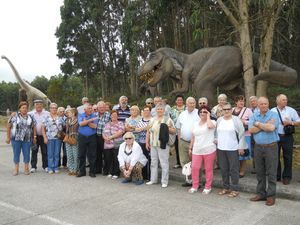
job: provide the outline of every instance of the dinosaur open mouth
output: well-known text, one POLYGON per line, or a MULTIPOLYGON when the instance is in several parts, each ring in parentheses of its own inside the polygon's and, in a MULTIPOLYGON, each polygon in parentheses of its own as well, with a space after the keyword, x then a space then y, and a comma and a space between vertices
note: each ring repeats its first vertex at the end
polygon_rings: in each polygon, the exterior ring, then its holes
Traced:
POLYGON ((142 74, 140 77, 141 80, 145 82, 149 83, 154 79, 154 75, 157 70, 160 69, 161 65, 161 61, 160 63, 153 67, 153 68, 150 72, 142 74))

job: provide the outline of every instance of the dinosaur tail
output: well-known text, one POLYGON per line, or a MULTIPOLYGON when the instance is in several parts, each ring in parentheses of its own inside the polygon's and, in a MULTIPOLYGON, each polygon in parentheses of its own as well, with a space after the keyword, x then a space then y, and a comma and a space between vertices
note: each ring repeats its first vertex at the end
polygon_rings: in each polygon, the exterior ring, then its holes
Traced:
MULTIPOLYGON (((263 72, 259 74, 257 74, 254 78, 254 82, 259 80, 266 81, 270 82, 270 83, 279 85, 284 86, 291 86, 295 84, 297 80, 297 71, 285 65, 280 63, 273 60, 271 60, 271 62, 269 72, 263 72)), ((254 55, 254 61, 258 61, 258 57, 254 55)), ((258 63, 254 64, 258 65, 258 63)))

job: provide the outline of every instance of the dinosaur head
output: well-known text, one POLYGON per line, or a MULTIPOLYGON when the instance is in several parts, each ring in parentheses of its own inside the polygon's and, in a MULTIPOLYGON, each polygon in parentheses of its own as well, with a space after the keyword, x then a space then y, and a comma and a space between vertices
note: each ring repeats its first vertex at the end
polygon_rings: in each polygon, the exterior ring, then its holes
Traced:
POLYGON ((156 84, 170 76, 170 75, 174 70, 174 66, 171 58, 166 54, 162 51, 158 50, 157 51, 150 53, 147 59, 144 64, 140 67, 138 74, 141 80, 145 81, 148 85, 153 86, 157 85, 156 84))

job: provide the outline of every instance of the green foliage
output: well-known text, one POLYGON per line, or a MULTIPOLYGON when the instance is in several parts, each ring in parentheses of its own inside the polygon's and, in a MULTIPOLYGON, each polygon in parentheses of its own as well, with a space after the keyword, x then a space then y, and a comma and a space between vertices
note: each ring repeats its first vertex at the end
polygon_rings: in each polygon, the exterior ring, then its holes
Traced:
POLYGON ((31 83, 32 86, 38 89, 44 93, 47 93, 47 91, 49 84, 49 80, 44 76, 36 76, 32 82, 31 83))
POLYGON ((3 81, 0 84, 0 111, 4 111, 8 108, 11 110, 16 110, 18 105, 19 93, 19 85, 16 83, 10 83, 12 82, 7 83, 3 81))

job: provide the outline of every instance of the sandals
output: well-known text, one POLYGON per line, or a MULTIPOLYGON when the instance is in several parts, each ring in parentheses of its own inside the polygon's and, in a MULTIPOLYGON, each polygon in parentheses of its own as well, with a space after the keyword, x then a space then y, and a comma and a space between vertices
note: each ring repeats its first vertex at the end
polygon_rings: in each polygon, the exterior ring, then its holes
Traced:
POLYGON ((228 189, 224 189, 220 191, 217 193, 220 195, 230 194, 231 192, 232 191, 228 189))
POLYGON ((228 196, 229 197, 233 198, 238 196, 239 194, 239 192, 235 191, 233 191, 229 193, 228 196))

